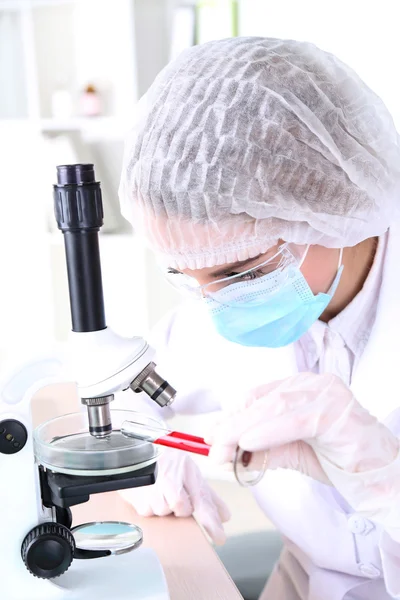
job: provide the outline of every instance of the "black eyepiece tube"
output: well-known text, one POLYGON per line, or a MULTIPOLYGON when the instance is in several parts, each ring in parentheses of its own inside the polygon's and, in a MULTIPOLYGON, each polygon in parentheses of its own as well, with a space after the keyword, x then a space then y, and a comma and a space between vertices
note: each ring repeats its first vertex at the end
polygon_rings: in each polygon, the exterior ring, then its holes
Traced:
POLYGON ((54 187, 54 203, 55 215, 59 229, 63 232, 66 256, 72 324, 73 332, 86 332, 102 330, 106 327, 98 233, 103 223, 103 210, 100 183, 95 180, 94 166, 90 164, 78 164, 57 166, 57 183, 54 187))
POLYGON ((94 164, 77 164, 75 165, 62 165, 57 167, 57 183, 60 185, 65 185, 72 184, 81 185, 85 183, 96 183, 95 181, 94 164))

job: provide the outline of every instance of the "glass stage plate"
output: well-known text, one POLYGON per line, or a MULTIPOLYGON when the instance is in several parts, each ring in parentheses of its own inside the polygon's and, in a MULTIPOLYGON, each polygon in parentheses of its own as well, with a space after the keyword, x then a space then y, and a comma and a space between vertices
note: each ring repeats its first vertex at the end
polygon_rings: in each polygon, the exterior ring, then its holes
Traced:
POLYGON ((75 413, 55 418, 37 427, 34 432, 34 451, 37 462, 50 470, 71 475, 97 476, 102 475, 112 475, 141 469, 154 463, 162 452, 162 448, 147 441, 132 439, 121 434, 120 427, 124 421, 139 418, 148 421, 149 426, 164 427, 162 421, 134 411, 118 410, 111 410, 111 416, 113 428, 111 435, 106 438, 98 439, 90 435, 87 412, 75 413))

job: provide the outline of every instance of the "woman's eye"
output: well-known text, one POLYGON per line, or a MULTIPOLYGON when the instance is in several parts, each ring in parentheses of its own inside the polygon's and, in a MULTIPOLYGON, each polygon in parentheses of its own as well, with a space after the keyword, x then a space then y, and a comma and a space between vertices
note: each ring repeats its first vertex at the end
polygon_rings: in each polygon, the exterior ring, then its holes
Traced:
POLYGON ((238 279, 243 280, 241 281, 253 280, 257 278, 262 276, 263 274, 261 270, 254 270, 256 271, 252 271, 245 273, 244 273, 241 275, 239 275, 238 279))

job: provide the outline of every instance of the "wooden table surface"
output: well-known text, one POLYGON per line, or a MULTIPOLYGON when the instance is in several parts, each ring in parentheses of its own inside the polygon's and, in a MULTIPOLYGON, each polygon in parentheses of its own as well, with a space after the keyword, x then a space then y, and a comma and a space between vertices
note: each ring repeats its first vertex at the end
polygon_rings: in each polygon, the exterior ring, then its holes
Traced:
POLYGON ((118 520, 137 524, 144 532, 144 546, 149 546, 156 552, 164 570, 168 583, 171 600, 243 600, 212 547, 193 518, 158 517, 146 518, 138 516, 132 507, 115 492, 104 494, 96 494, 92 496, 89 502, 73 508, 73 526, 85 522, 107 520, 118 520))

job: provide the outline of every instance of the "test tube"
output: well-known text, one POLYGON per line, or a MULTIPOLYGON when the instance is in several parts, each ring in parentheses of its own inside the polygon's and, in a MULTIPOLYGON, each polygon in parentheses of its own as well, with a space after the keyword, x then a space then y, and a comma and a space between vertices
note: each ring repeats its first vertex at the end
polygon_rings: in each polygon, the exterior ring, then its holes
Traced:
POLYGON ((174 431, 164 427, 154 426, 146 423, 142 423, 135 421, 123 421, 121 428, 121 432, 124 436, 151 442, 155 444, 161 445, 194 453, 206 456, 208 456, 211 447, 205 442, 203 438, 180 432, 174 431))
MULTIPOLYGON (((205 442, 204 438, 181 432, 172 430, 164 426, 155 426, 149 423, 148 419, 143 419, 143 422, 127 420, 122 423, 121 429, 121 433, 127 437, 149 442, 205 456, 209 455, 211 446, 205 442)), ((262 451, 258 452, 252 452, 246 451, 238 447, 236 450, 232 459, 232 465, 235 477, 239 484, 244 487, 256 485, 262 478, 267 467, 267 452, 262 451)))

